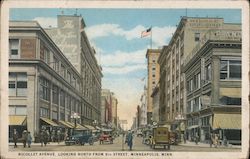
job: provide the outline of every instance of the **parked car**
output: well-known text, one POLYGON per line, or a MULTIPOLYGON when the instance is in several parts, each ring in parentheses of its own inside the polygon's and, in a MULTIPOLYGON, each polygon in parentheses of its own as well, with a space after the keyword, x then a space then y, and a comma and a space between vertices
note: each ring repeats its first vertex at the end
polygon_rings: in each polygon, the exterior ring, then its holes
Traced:
POLYGON ((111 144, 113 144, 113 141, 114 139, 112 135, 112 130, 110 129, 103 129, 101 133, 100 138, 99 137, 100 144, 103 144, 107 142, 111 144))
POLYGON ((88 145, 93 145, 94 141, 94 139, 91 131, 89 130, 75 130, 73 135, 69 137, 66 138, 65 143, 67 146, 70 145, 84 145, 86 143, 90 144, 88 145))

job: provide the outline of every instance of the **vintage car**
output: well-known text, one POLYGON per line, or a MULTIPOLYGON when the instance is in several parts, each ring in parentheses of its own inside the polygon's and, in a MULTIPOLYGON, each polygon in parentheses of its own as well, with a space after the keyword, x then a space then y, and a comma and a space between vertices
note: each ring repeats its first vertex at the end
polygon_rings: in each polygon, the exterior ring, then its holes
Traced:
POLYGON ((154 130, 153 131, 151 144, 151 148, 155 149, 157 145, 158 146, 163 146, 165 150, 167 146, 168 149, 170 149, 171 142, 170 137, 170 132, 167 127, 156 127, 152 129, 154 130))
POLYGON ((86 143, 90 144, 88 145, 93 145, 94 141, 94 139, 91 131, 89 130, 75 130, 72 136, 66 138, 65 143, 67 146, 72 145, 84 145, 86 143))
POLYGON ((101 144, 108 143, 113 144, 113 141, 114 139, 112 135, 112 130, 110 129, 103 129, 99 138, 100 145, 101 144))

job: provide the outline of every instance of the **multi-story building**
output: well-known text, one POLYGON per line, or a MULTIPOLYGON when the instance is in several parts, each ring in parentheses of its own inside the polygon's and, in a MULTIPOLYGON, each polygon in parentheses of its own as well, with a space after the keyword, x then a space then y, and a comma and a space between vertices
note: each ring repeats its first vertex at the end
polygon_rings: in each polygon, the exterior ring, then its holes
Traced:
POLYGON ((140 104, 140 108, 141 112, 140 117, 140 128, 143 128, 147 126, 147 89, 145 86, 144 89, 142 96, 141 94, 140 104))
POLYGON ((155 87, 151 96, 153 100, 152 99, 153 103, 152 118, 153 122, 158 123, 156 124, 160 124, 159 121, 159 111, 160 111, 159 107, 160 95, 159 89, 159 85, 158 83, 156 87, 155 87))
POLYGON ((115 98, 115 94, 108 89, 102 89, 102 94, 101 114, 101 123, 104 127, 117 128, 118 124, 118 120, 117 111, 118 101, 116 97, 115 98))
POLYGON ((113 92, 112 99, 112 123, 115 128, 118 128, 118 120, 117 111, 118 101, 113 92))
POLYGON ((63 128, 68 129, 74 128, 74 121, 72 114, 78 115, 76 116, 80 118, 75 122, 83 124, 85 117, 91 117, 91 111, 86 112, 83 105, 81 76, 80 74, 70 62, 38 23, 34 21, 11 21, 9 27, 9 116, 10 134, 15 127, 18 130, 20 135, 22 130, 27 129, 35 137, 43 127, 49 130, 63 126, 63 128))
POLYGON ((185 60, 183 70, 185 74, 187 89, 187 133, 188 139, 192 140, 196 133, 199 136, 201 141, 210 141, 210 133, 218 133, 221 140, 227 139, 231 143, 241 143, 241 54, 241 24, 227 24, 227 27, 208 31, 201 39, 197 46, 185 60))
POLYGON ((148 77, 147 82, 147 124, 152 124, 152 118, 153 104, 153 100, 151 96, 154 89, 159 80, 159 76, 160 68, 158 63, 157 62, 158 58, 160 55, 161 49, 148 49, 146 54, 147 62, 148 77))
MULTIPOLYGON (((198 17, 183 17, 178 25, 176 30, 168 45, 164 47, 159 58, 158 62, 160 65, 160 90, 160 122, 163 124, 170 124, 174 130, 181 125, 180 123, 185 120, 186 108, 186 93, 185 77, 181 70, 184 64, 184 59, 188 58, 193 49, 200 43, 201 37, 205 35, 208 30, 215 29, 221 29, 231 27, 231 25, 224 23, 223 18, 212 18, 206 17, 202 18, 198 17)), ((182 133, 184 130, 182 126, 182 133)))
POLYGON ((81 80, 83 100, 82 102, 84 111, 86 114, 84 121, 84 123, 88 124, 92 124, 94 119, 98 119, 99 124, 100 122, 100 117, 101 95, 101 81, 102 75, 100 66, 99 66, 95 57, 95 51, 93 47, 91 47, 85 32, 85 28, 86 26, 81 16, 73 15, 58 15, 57 20, 58 27, 54 28, 47 28, 46 31, 55 43, 69 60, 76 69, 81 76, 81 80), (87 113, 91 115, 87 116, 87 113))

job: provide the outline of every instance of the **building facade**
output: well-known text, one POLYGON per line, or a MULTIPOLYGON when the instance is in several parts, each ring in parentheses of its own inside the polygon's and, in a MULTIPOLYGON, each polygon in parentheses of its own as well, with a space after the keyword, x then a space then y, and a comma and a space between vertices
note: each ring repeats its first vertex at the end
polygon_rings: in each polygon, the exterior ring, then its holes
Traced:
POLYGON ((87 124, 92 124, 95 118, 100 124, 100 118, 101 114, 100 110, 101 102, 101 77, 102 79, 101 67, 99 66, 95 57, 95 52, 94 48, 90 45, 89 41, 85 32, 85 28, 86 26, 82 17, 77 15, 58 15, 57 22, 58 26, 55 28, 46 28, 46 32, 69 60, 76 69, 81 76, 81 80, 83 100, 83 106, 86 112, 90 112, 90 116, 85 118, 84 121, 87 124))
POLYGON ((141 112, 140 117, 140 128, 143 128, 147 126, 147 89, 145 86, 144 89, 142 96, 141 94, 140 104, 140 108, 141 112))
POLYGON ((159 85, 158 83, 154 90, 151 96, 153 100, 153 105, 152 116, 153 122, 157 123, 158 125, 159 123, 159 113, 160 109, 159 108, 160 94, 159 89, 159 85))
POLYGON ((200 141, 209 142, 211 133, 218 133, 221 141, 225 139, 230 143, 235 144, 235 143, 239 144, 241 141, 241 54, 241 24, 228 24, 228 27, 220 30, 212 30, 208 31, 197 46, 184 62, 184 67, 187 89, 187 138, 192 141, 196 133, 200 137, 200 141))
POLYGON ((198 47, 200 41, 203 36, 211 29, 218 30, 225 28, 231 27, 231 24, 225 24, 223 18, 211 18, 207 17, 203 18, 197 17, 182 17, 180 22, 168 45, 163 47, 161 54, 158 61, 161 67, 160 70, 160 87, 159 85, 160 93, 160 122, 163 124, 168 124, 172 125, 172 130, 181 129, 182 133, 184 132, 185 126, 180 127, 181 123, 185 122, 186 116, 186 106, 187 108, 186 91, 185 78, 184 74, 181 69, 184 67, 184 60, 187 59, 192 52, 192 50, 198 47))
POLYGON ((148 49, 146 54, 147 62, 147 71, 148 75, 147 84, 147 124, 152 124, 152 118, 153 104, 153 100, 151 96, 154 89, 159 80, 159 76, 160 68, 158 63, 157 62, 158 58, 160 55, 161 49, 148 49))
POLYGON ((31 132, 32 136, 36 137, 42 128, 46 128, 50 131, 53 129, 64 129, 65 132, 68 129, 74 128, 74 120, 79 124, 83 124, 85 118, 91 118, 91 112, 85 110, 83 105, 81 75, 64 55, 57 46, 36 21, 11 21, 9 29, 9 115, 10 135, 14 128, 18 130, 20 135, 23 129, 25 129, 31 132), (77 114, 79 119, 73 119, 72 114, 77 114))

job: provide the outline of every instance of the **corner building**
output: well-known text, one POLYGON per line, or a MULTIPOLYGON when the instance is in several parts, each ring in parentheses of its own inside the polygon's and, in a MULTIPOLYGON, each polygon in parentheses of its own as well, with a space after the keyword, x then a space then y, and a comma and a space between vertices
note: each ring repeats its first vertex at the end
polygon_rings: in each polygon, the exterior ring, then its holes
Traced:
MULTIPOLYGON (((34 21, 11 21, 9 29, 9 129, 10 136, 14 128, 18 131, 19 135, 21 135, 24 129, 30 131, 35 140, 42 128, 45 128, 50 131, 55 130, 60 128, 63 131, 68 131, 74 129, 74 122, 71 116, 73 113, 77 113, 81 119, 85 117, 85 112, 81 103, 83 102, 82 93, 81 75, 64 55, 40 25, 34 21)), ((78 126, 83 124, 83 120, 77 120, 78 126)))
POLYGON ((201 38, 211 29, 215 30, 219 30, 232 27, 231 24, 224 23, 223 18, 214 18, 206 17, 202 18, 198 17, 182 17, 173 36, 169 42, 168 46, 164 46, 160 55, 158 62, 160 66, 160 85, 159 89, 160 93, 160 123, 170 125, 172 130, 177 130, 183 134, 186 128, 186 116, 187 100, 186 87, 185 81, 186 81, 184 73, 181 68, 184 68, 184 60, 191 57, 189 55, 191 54, 193 49, 194 49, 200 45, 201 38))
POLYGON ((197 46, 185 61, 183 70, 185 73, 187 89, 187 138, 192 141, 196 133, 200 137, 200 141, 205 142, 209 142, 211 133, 215 133, 219 134, 219 140, 226 140, 232 144, 241 144, 241 54, 241 24, 226 24, 229 27, 218 30, 209 30, 197 46))

